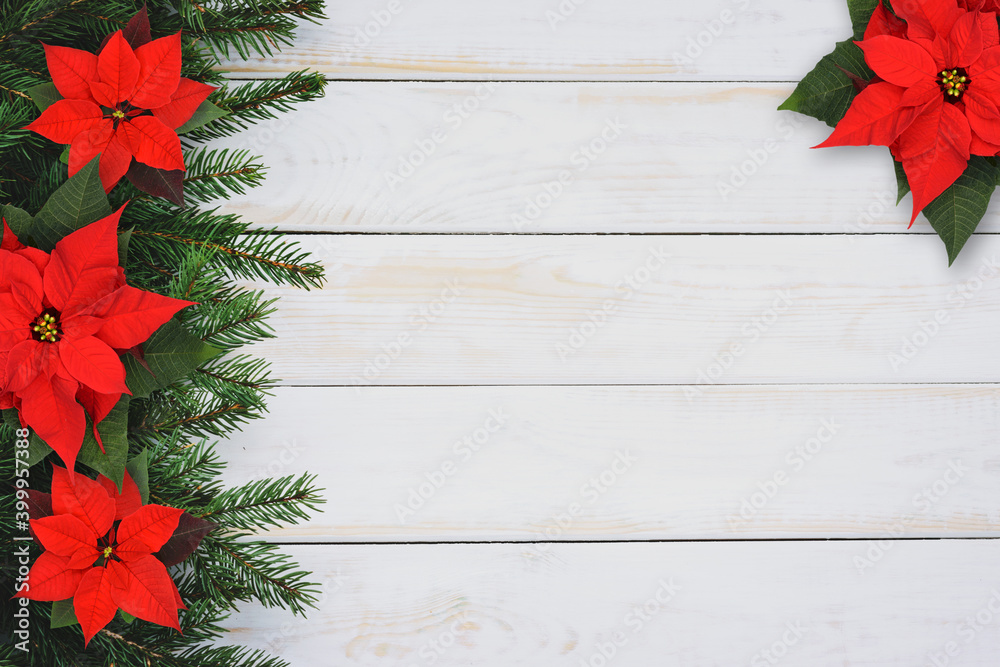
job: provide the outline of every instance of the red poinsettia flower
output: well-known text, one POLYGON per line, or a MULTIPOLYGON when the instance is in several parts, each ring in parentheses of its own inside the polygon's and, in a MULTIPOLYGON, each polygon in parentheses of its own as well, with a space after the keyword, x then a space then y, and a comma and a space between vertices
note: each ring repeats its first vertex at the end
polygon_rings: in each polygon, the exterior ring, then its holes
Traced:
POLYGON ((979 9, 996 5, 993 0, 967 0, 965 9, 955 0, 913 0, 895 5, 898 17, 879 5, 871 19, 863 41, 857 43, 877 77, 859 93, 831 136, 817 147, 845 145, 887 145, 902 164, 914 197, 911 225, 919 212, 953 183, 964 171, 971 155, 992 156, 1000 154, 1000 37, 996 14, 979 9))
POLYGON ((70 144, 69 175, 73 175, 97 156, 101 155, 99 174, 104 188, 109 192, 128 171, 132 159, 156 169, 181 171, 185 168, 179 138, 174 130, 185 123, 215 88, 180 76, 181 66, 181 33, 148 42, 133 49, 119 30, 110 36, 98 55, 67 47, 44 45, 47 64, 55 86, 63 98, 50 106, 28 128, 60 144, 70 144))
POLYGON ((125 284, 124 272, 119 265, 117 226, 122 209, 59 240, 51 254, 23 246, 3 221, 3 235, 0 250, 0 408, 18 407, 22 424, 30 427, 56 451, 71 472, 84 438, 86 424, 85 413, 89 414, 99 443, 98 425, 128 390, 120 354, 144 342, 177 312, 193 303, 139 290, 125 284))
POLYGON ((45 550, 29 570, 26 589, 16 596, 38 601, 58 601, 72 598, 75 613, 87 642, 111 621, 119 608, 138 618, 179 630, 178 609, 184 608, 179 592, 164 564, 153 555, 170 539, 177 527, 183 510, 157 505, 142 505, 138 488, 126 471, 122 494, 110 479, 101 477, 99 482, 80 475, 71 480, 67 470, 54 466, 51 495, 52 515, 29 521, 35 537, 45 550))

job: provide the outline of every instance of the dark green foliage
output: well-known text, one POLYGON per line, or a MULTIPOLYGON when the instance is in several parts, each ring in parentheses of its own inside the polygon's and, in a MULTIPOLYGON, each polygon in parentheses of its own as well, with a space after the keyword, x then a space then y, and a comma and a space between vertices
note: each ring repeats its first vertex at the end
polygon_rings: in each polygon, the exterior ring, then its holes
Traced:
MULTIPOLYGON (((220 624, 244 601, 303 612, 315 601, 319 588, 276 546, 253 540, 254 532, 303 520, 322 502, 312 476, 253 481, 225 490, 217 479, 224 466, 208 436, 225 436, 265 411, 265 399, 274 383, 265 362, 241 352, 242 347, 273 335, 266 321, 276 308, 262 291, 236 285, 236 279, 309 288, 322 284, 322 268, 281 234, 213 210, 198 210, 195 206, 241 194, 264 181, 265 165, 248 150, 216 150, 202 145, 208 140, 234 135, 261 121, 280 123, 279 114, 321 95, 324 82, 321 76, 301 71, 261 83, 225 79, 217 66, 228 57, 266 55, 291 42, 296 23, 320 18, 321 0, 178 0, 154 0, 148 7, 154 39, 183 29, 185 75, 220 87, 209 100, 227 114, 181 135, 186 161, 185 189, 187 209, 144 194, 123 180, 108 197, 114 210, 128 202, 119 228, 132 231, 127 240, 126 269, 130 285, 199 303, 183 312, 172 326, 181 326, 195 348, 218 351, 198 359, 199 366, 164 387, 157 386, 127 402, 128 458, 148 456, 149 502, 175 506, 217 524, 192 557, 172 570, 188 610, 181 612, 182 634, 141 621, 126 623, 120 616, 94 638, 85 653, 79 626, 49 629, 50 603, 31 603, 32 641, 29 655, 13 649, 9 641, 14 604, 8 600, 17 572, 13 536, 25 534, 15 525, 13 427, 0 422, 0 666, 65 667, 70 665, 132 667, 172 666, 281 667, 285 662, 242 647, 217 645, 225 633, 220 624)), ((0 206, 14 205, 34 217, 67 178, 67 165, 59 160, 64 148, 22 129, 40 113, 27 91, 50 81, 40 41, 96 51, 106 35, 124 26, 142 4, 127 0, 0 0, 0 206)), ((48 489, 51 473, 50 458, 31 468, 31 488, 48 489)), ((14 226, 21 224, 22 213, 9 208, 14 226)), ((58 238, 35 239, 50 246, 58 238)))

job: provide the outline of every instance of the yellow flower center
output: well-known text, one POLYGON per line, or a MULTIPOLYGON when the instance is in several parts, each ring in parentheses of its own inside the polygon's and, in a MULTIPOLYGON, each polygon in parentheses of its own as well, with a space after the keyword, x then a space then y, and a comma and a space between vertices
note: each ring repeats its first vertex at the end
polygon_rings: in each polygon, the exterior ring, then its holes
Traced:
POLYGON ((112 116, 116 119, 124 119, 125 117, 125 113, 120 110, 116 110, 112 112, 112 116))
POLYGON ((113 548, 111 546, 107 546, 103 551, 103 555, 105 558, 109 558, 111 556, 113 552, 113 548))
POLYGON ((53 343, 57 342, 61 333, 58 326, 58 321, 55 315, 45 312, 36 319, 32 328, 36 339, 41 342, 53 343))
POLYGON ((950 97, 954 100, 958 100, 967 89, 969 84, 969 79, 963 70, 954 69, 950 70, 943 70, 940 74, 939 84, 946 97, 950 97))

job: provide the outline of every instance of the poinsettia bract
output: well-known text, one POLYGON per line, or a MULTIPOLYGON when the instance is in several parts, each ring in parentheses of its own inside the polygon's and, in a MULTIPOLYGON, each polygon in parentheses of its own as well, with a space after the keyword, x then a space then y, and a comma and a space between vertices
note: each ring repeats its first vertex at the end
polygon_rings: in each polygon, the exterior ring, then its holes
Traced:
POLYGON ((911 0, 893 4, 895 15, 880 3, 872 16, 862 41, 856 42, 876 77, 858 94, 830 137, 817 147, 845 145, 887 145, 902 164, 914 199, 911 226, 918 213, 956 181, 966 168, 971 155, 990 156, 1000 155, 1000 33, 996 16, 997 0, 911 0))
POLYGON ((86 643, 112 620, 118 608, 138 618, 179 630, 178 610, 184 608, 179 592, 165 566, 153 554, 169 540, 177 528, 183 510, 157 505, 142 505, 138 488, 127 472, 121 494, 112 481, 102 477, 98 482, 78 474, 73 480, 65 469, 54 467, 51 499, 52 515, 29 521, 35 537, 45 550, 29 570, 26 589, 17 595, 36 601, 55 601, 71 599, 86 643))
POLYGON ((98 443, 102 442, 96 426, 108 415, 127 389, 121 354, 144 342, 179 310, 195 304, 127 286, 123 269, 119 265, 117 225, 122 209, 59 240, 51 254, 22 245, 4 221, 0 258, 0 409, 18 408, 22 424, 31 427, 60 457, 71 472, 86 431, 86 415, 90 416, 98 443))
MULTIPOLYGON (((62 99, 52 104, 28 128, 60 144, 69 144, 69 173, 71 177, 97 156, 101 156, 99 173, 105 191, 109 192, 129 170, 133 160, 158 170, 171 171, 183 170, 185 166, 176 129, 188 121, 215 88, 180 76, 181 70, 181 33, 149 41, 147 20, 143 30, 117 31, 109 37, 97 55, 75 48, 44 44, 49 72, 62 99)), ((137 17, 146 20, 144 10, 137 17)))

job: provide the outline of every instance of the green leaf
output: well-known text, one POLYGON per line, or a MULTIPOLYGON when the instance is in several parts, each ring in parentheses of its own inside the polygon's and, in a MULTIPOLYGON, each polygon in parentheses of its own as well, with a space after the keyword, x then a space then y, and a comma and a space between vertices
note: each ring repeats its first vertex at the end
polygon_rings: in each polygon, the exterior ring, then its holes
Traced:
POLYGON ((176 134, 182 134, 191 131, 219 118, 229 115, 229 112, 215 105, 206 99, 196 110, 190 119, 176 130, 176 134))
POLYGON ((902 163, 894 159, 894 168, 897 181, 897 206, 901 201, 910 191, 910 187, 902 163))
POLYGON ((107 416, 97 426, 103 442, 104 453, 94 437, 91 423, 88 418, 83 444, 77 457, 77 462, 84 464, 112 480, 121 492, 128 453, 128 442, 127 438, 129 395, 123 395, 119 401, 107 416))
POLYGON ((123 610, 119 610, 121 618, 126 624, 130 624, 136 620, 136 617, 123 610))
POLYGON ((34 237, 38 247, 49 253, 58 241, 75 231, 108 215, 112 212, 99 177, 98 166, 100 156, 98 156, 60 187, 49 199, 35 218, 33 228, 34 237))
POLYGON ((71 626, 79 623, 75 613, 72 599, 58 601, 52 602, 52 607, 50 623, 50 628, 53 629, 71 626))
MULTIPOLYGON (((33 219, 31 215, 22 209, 11 205, 5 205, 0 210, 0 214, 6 221, 11 230, 19 239, 23 240, 30 232, 33 219)), ((0 232, 0 240, 2 240, 2 232, 0 232)))
POLYGON ((862 40, 868 24, 880 0, 848 0, 848 7, 854 32, 854 40, 862 40))
POLYGON ((158 329, 143 347, 144 357, 152 373, 143 368, 139 361, 130 355, 123 357, 126 370, 126 382, 134 397, 141 398, 147 397, 154 391, 170 385, 221 352, 187 331, 177 320, 173 319, 158 329))
POLYGON ((973 156, 970 160, 965 172, 946 190, 923 209, 923 213, 944 243, 948 254, 949 266, 951 266, 985 214, 997 181, 996 169, 983 157, 973 156))
POLYGON ((126 230, 119 232, 118 237, 118 245, 119 265, 124 268, 127 262, 130 242, 132 234, 134 230, 134 226, 126 230))
POLYGON ((865 80, 870 80, 874 75, 865 62, 863 52, 850 39, 837 44, 833 52, 823 57, 813 70, 803 78, 789 98, 780 106, 778 110, 790 110, 814 117, 833 127, 843 118, 857 93, 853 81, 841 68, 865 80))
POLYGON ((51 105, 63 98, 53 83, 46 83, 30 87, 26 91, 40 111, 44 112, 51 105))
POLYGON ((139 454, 128 462, 126 468, 139 490, 143 504, 147 504, 149 500, 148 452, 145 447, 139 454))
POLYGON ((64 164, 69 165, 69 160, 70 146, 67 145, 64 149, 60 155, 60 161, 64 164))

